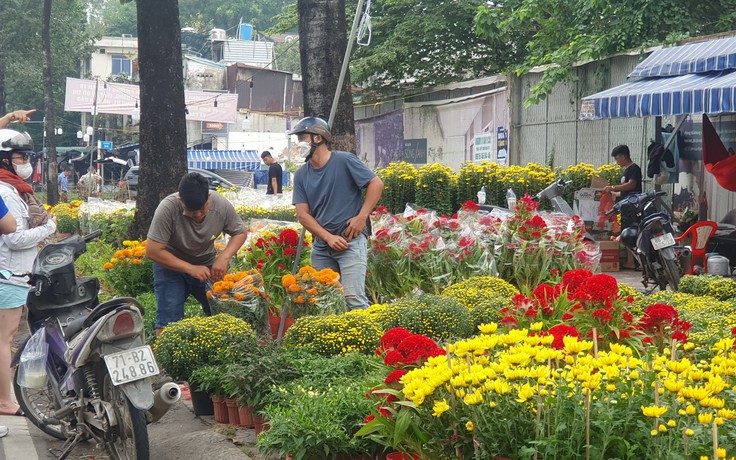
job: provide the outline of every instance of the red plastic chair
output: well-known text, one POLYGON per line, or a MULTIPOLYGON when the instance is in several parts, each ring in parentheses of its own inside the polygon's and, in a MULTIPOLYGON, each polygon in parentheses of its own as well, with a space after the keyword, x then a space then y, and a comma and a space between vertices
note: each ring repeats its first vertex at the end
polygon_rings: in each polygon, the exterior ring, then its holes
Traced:
POLYGON ((691 236, 692 239, 690 247, 692 252, 691 264, 686 274, 693 274, 696 258, 702 259, 702 265, 707 273, 707 266, 706 253, 709 239, 717 231, 717 223, 710 221, 702 221, 696 223, 689 227, 685 233, 674 240, 679 244, 691 236))

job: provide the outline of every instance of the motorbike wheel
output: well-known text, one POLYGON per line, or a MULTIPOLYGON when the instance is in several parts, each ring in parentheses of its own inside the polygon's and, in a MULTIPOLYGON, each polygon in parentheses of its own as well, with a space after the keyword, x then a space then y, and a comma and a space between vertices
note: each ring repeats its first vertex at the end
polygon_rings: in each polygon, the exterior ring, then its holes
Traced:
POLYGON ((21 387, 17 382, 17 375, 18 371, 17 367, 13 378, 13 386, 15 395, 18 402, 25 415, 34 425, 47 434, 58 439, 62 440, 66 439, 60 425, 50 425, 45 423, 44 420, 52 417, 55 412, 60 408, 53 390, 51 379, 47 380, 46 388, 40 389, 33 389, 21 387))
POLYGON ((125 394, 120 388, 113 385, 108 373, 104 371, 103 390, 103 399, 111 404, 118 422, 117 427, 112 427, 110 432, 106 435, 108 452, 113 460, 149 460, 149 442, 147 428, 143 411, 135 408, 130 402, 125 394))
POLYGON ((673 291, 678 291, 679 287, 680 277, 680 273, 675 261, 661 257, 660 256, 660 261, 663 267, 664 273, 668 283, 673 291))

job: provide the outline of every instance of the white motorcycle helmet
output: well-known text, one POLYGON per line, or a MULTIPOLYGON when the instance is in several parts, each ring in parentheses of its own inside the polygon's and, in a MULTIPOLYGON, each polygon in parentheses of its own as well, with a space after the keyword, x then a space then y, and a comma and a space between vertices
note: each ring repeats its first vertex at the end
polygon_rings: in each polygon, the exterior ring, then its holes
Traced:
POLYGON ((22 152, 32 154, 33 152, 33 141, 28 133, 20 132, 10 129, 0 129, 0 156, 6 158, 7 158, 9 153, 14 152, 22 152))

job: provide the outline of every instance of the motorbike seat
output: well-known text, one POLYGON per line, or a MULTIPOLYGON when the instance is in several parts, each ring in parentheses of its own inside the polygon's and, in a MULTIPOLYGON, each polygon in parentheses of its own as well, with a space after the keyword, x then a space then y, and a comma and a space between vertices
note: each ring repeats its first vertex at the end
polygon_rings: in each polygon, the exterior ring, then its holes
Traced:
POLYGON ((95 307, 88 317, 85 318, 83 322, 83 327, 89 327, 96 321, 103 316, 121 306, 131 304, 137 307, 140 311, 142 316, 144 315, 144 308, 138 303, 136 299, 129 297, 120 297, 105 302, 95 307))
POLYGON ((84 323, 87 317, 84 316, 71 321, 68 325, 62 329, 65 338, 69 339, 75 335, 84 328, 84 323))

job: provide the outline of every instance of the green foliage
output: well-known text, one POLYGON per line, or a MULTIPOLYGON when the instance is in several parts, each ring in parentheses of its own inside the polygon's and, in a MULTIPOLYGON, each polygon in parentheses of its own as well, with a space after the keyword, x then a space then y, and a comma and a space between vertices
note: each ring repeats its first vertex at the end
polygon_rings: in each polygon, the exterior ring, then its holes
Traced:
POLYGON ((255 348, 256 337, 249 325, 245 321, 223 314, 214 316, 190 318, 169 324, 157 338, 154 350, 158 362, 165 371, 169 375, 175 380, 189 380, 193 371, 200 366, 221 364, 226 362, 229 350, 233 343, 248 343, 255 348))
POLYGON ((411 203, 415 202, 416 184, 418 177, 418 172, 414 166, 405 162, 391 163, 385 168, 376 172, 384 183, 384 190, 379 201, 379 206, 385 206, 392 213, 403 213, 407 203, 411 203))
POLYGON ((416 185, 416 204, 422 207, 432 209, 441 215, 451 215, 454 211, 454 198, 455 174, 453 170, 448 166, 437 163, 431 163, 421 167, 418 173, 418 179, 416 185))
POLYGON ((731 300, 736 299, 736 283, 732 279, 719 276, 706 274, 697 276, 691 275, 686 275, 682 277, 680 286, 679 288, 680 292, 703 296, 710 296, 720 300, 731 300))
POLYGON ((427 336, 438 341, 443 341, 455 338, 463 338, 468 337, 472 334, 473 330, 468 310, 455 300, 447 297, 425 294, 415 298, 407 298, 398 300, 381 311, 379 318, 383 330, 388 330, 397 327, 402 327, 413 333, 427 336))
POLYGON ((531 95, 524 105, 537 103, 550 93, 556 84, 566 78, 575 63, 597 59, 630 49, 643 48, 656 44, 669 44, 689 36, 706 35, 734 29, 734 15, 723 16, 723 11, 731 11, 733 4, 728 0, 709 1, 706 8, 701 2, 674 0, 645 0, 637 2, 630 1, 600 0, 513 0, 502 3, 487 3, 479 7, 474 20, 478 35, 489 40, 500 41, 512 48, 523 51, 513 59, 512 69, 518 74, 526 73, 535 66, 548 65, 541 80, 531 88, 531 95))
POLYGON ((475 331, 478 331, 478 326, 482 324, 497 323, 499 319, 499 311, 503 308, 512 306, 513 304, 510 298, 499 297, 497 298, 490 298, 483 302, 477 304, 470 312, 471 320, 475 331))
POLYGON ((373 32, 370 46, 355 48, 351 64, 351 76, 354 82, 364 82, 372 90, 387 91, 400 86, 411 85, 419 87, 465 80, 495 74, 507 66, 524 49, 515 49, 502 40, 490 40, 478 36, 473 26, 473 19, 478 7, 486 3, 482 0, 446 1, 437 0, 407 1, 380 0, 372 3, 371 12, 373 32))
POLYGON ((105 276, 105 272, 100 262, 112 258, 116 248, 111 245, 102 241, 97 240, 87 243, 87 251, 78 258, 75 262, 75 269, 78 277, 85 276, 93 276, 102 280, 105 276))
MULTIPOLYGON (((43 82, 43 60, 40 40, 42 25, 42 2, 30 2, 23 0, 3 0, 0 9, 0 23, 4 24, 0 38, 0 47, 3 51, 0 66, 4 72, 4 88, 0 87, 0 101, 7 101, 7 106, 0 106, 0 111, 35 108, 43 112, 44 105, 43 82)), ((52 5, 50 31, 54 105, 57 114, 62 114, 66 81, 66 77, 79 77, 79 62, 88 58, 91 51, 91 33, 86 20, 86 3, 81 0, 53 0, 52 5)), ((63 128, 65 135, 55 137, 56 145, 76 145, 76 132, 79 127, 79 114, 66 113, 63 118, 57 116, 56 125, 63 128)), ((24 125, 21 129, 29 131, 38 146, 43 146, 43 127, 41 123, 24 125)), ((38 113, 33 116, 35 120, 40 120, 43 116, 38 113)))
POLYGON ((105 281, 115 295, 122 296, 134 297, 142 293, 153 291, 153 261, 145 256, 145 246, 136 241, 126 241, 123 242, 124 248, 115 252, 109 262, 104 264, 105 272, 105 281))
MULTIPOLYGON (((146 292, 136 296, 136 300, 144 307, 144 327, 148 344, 153 346, 156 340, 155 331, 155 324, 157 304, 154 292, 146 292)), ((191 296, 186 299, 184 307, 184 318, 191 318, 204 316, 201 304, 191 296)))
POLYGON ((352 456, 365 454, 376 448, 363 438, 353 438, 354 433, 362 426, 362 419, 373 409, 373 402, 364 397, 372 386, 364 379, 355 380, 347 379, 333 380, 331 387, 320 389, 299 385, 288 385, 280 390, 283 404, 271 403, 262 412, 269 421, 270 429, 258 436, 258 447, 267 453, 282 456, 290 454, 292 459, 297 460, 307 459, 312 460, 333 459, 339 456, 352 456))
POLYGON ((119 210, 108 214, 101 213, 90 215, 84 214, 80 215, 81 227, 90 233, 98 230, 102 232, 99 240, 110 244, 120 246, 127 237, 128 231, 134 217, 134 211, 119 210))
POLYGON ((271 392, 274 387, 278 388, 299 376, 298 372, 290 363, 288 350, 272 342, 255 346, 251 343, 243 345, 239 343, 228 357, 228 362, 233 363, 221 368, 224 374, 222 381, 223 394, 227 397, 238 398, 240 406, 252 406, 260 410, 263 398, 271 392))
POLYGON ((284 346, 295 347, 309 347, 319 354, 325 356, 353 353, 360 353, 371 354, 377 348, 382 332, 376 322, 364 314, 356 313, 349 313, 345 314, 321 316, 305 316, 297 319, 294 324, 287 332, 284 338, 284 346))

